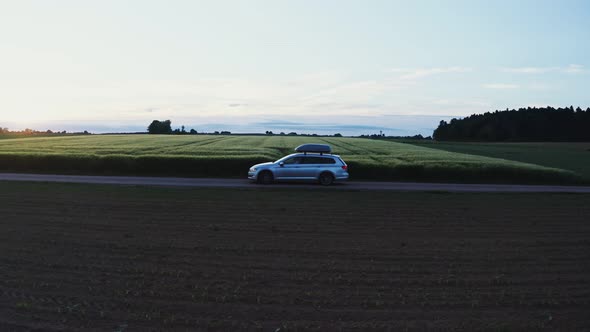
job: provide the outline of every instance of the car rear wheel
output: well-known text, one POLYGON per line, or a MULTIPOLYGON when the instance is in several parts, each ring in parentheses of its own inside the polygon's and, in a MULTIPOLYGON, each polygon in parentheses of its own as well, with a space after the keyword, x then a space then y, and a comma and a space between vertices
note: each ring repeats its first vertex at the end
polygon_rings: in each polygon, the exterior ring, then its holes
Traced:
POLYGON ((325 172, 321 174, 320 173, 319 182, 322 185, 331 185, 334 181, 334 177, 331 173, 327 172, 325 172))
POLYGON ((261 184, 272 184, 274 179, 272 173, 269 171, 263 171, 258 175, 257 182, 261 184))

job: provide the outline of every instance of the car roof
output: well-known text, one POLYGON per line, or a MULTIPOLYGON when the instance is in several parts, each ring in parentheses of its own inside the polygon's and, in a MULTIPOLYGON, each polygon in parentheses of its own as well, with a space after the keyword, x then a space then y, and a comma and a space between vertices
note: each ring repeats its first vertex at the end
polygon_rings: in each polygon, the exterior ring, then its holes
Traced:
POLYGON ((287 157, 292 156, 302 156, 309 157, 307 156, 314 157, 335 157, 339 158, 340 157, 339 155, 331 154, 323 153, 325 154, 315 153, 311 153, 307 152, 309 153, 297 153, 288 155, 287 157))

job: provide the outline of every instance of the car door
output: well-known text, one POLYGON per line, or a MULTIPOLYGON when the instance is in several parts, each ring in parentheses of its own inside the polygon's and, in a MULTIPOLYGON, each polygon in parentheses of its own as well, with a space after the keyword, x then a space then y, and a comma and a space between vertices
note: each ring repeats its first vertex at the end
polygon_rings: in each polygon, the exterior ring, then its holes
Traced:
POLYGON ((287 179, 296 179, 300 177, 299 172, 303 161, 303 157, 296 156, 283 160, 282 166, 277 167, 274 172, 275 174, 275 178, 284 180, 287 179))
POLYGON ((321 157, 311 156, 305 156, 303 162, 303 166, 300 170, 301 176, 307 179, 314 179, 318 177, 321 170, 322 162, 321 157))

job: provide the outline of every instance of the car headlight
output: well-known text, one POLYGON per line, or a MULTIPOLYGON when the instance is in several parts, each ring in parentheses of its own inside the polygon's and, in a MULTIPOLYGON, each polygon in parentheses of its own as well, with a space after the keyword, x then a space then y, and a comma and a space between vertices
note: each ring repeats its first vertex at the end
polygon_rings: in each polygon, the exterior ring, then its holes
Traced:
POLYGON ((255 167, 251 167, 249 171, 251 172, 255 172, 256 170, 256 168, 255 167))

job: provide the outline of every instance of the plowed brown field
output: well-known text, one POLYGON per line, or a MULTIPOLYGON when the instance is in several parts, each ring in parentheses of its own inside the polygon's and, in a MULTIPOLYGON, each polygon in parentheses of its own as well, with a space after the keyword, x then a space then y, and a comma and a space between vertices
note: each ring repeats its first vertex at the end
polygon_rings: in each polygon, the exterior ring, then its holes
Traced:
POLYGON ((471 194, 304 190, 296 187, 284 189, 192 189, 13 183, 0 183, 0 331, 49 330, 144 331, 155 330, 228 330, 283 331, 315 329, 324 331, 375 330, 588 330, 590 321, 590 195, 564 194, 471 194))

